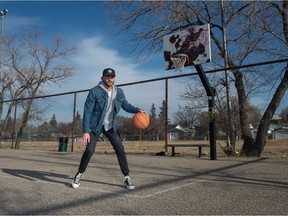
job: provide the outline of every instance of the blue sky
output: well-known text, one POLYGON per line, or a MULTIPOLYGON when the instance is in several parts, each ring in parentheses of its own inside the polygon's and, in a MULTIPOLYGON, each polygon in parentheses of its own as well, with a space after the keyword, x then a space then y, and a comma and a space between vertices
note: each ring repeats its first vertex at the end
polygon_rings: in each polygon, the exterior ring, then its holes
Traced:
MULTIPOLYGON (((88 89, 98 84, 104 68, 111 67, 115 69, 117 75, 116 84, 121 84, 175 75, 180 73, 174 70, 164 71, 164 62, 162 54, 157 54, 150 59, 135 62, 134 55, 130 53, 131 44, 124 43, 127 35, 110 36, 111 27, 107 21, 104 8, 103 1, 6 1, 0 1, 0 9, 8 9, 8 13, 5 17, 5 28, 4 33, 8 35, 23 31, 28 28, 34 28, 40 30, 47 41, 51 40, 56 35, 61 35, 66 43, 76 44, 79 49, 79 54, 71 60, 75 66, 74 76, 61 87, 55 86, 48 87, 47 94, 52 94, 73 91, 88 89)), ((165 81, 144 84, 127 87, 123 87, 126 97, 130 103, 143 109, 149 112, 153 102, 158 112, 162 102, 165 98, 165 81)), ((73 109, 73 95, 59 98, 55 98, 49 104, 49 109, 46 114, 45 118, 49 121, 55 112, 58 121, 70 122, 73 109)), ((169 111, 168 109, 169 118, 173 121, 173 115, 178 109, 178 105, 185 105, 178 99, 185 86, 185 80, 169 80, 169 111)), ((83 105, 87 94, 83 93, 77 97, 77 109, 82 115, 83 105)), ((267 102, 267 98, 260 100, 258 97, 256 101, 261 109, 266 108, 267 102)), ((195 71, 193 67, 187 67, 182 73, 190 73, 195 71)), ((283 98, 282 107, 287 107, 287 99, 283 98)), ((123 110, 120 115, 127 115, 123 110)))
MULTIPOLYGON (((110 66, 116 70, 116 84, 120 84, 174 75, 180 73, 174 70, 165 71, 164 68, 163 56, 159 54, 148 60, 142 61, 135 61, 133 53, 131 54, 130 44, 125 43, 126 35, 118 35, 113 37, 109 34, 112 28, 107 21, 105 14, 104 6, 102 1, 87 1, 83 2, 77 1, 1 1, 1 9, 8 9, 8 13, 5 17, 4 34, 8 35, 23 31, 28 28, 34 28, 40 30, 46 40, 50 40, 56 35, 61 35, 67 44, 72 43, 77 45, 79 49, 79 54, 72 60, 75 67, 74 76, 64 85, 60 87, 56 86, 51 86, 46 93, 51 94, 73 91, 88 89, 94 86, 99 82, 103 69, 110 66)), ((130 87, 123 87, 126 97, 130 103, 143 109, 149 112, 153 102, 158 112, 162 102, 165 98, 165 81, 155 83, 149 84, 143 84, 130 87)), ((49 121, 55 112, 58 121, 70 121, 73 103, 73 95, 60 98, 55 98, 49 105, 51 110, 48 110, 46 119, 49 121)), ((178 96, 181 90, 184 88, 183 83, 175 80, 169 80, 169 116, 172 121, 173 115, 178 109, 178 96)), ((82 115, 83 105, 87 94, 82 94, 77 97, 77 109, 82 115)), ((122 111, 120 115, 127 115, 122 111)))

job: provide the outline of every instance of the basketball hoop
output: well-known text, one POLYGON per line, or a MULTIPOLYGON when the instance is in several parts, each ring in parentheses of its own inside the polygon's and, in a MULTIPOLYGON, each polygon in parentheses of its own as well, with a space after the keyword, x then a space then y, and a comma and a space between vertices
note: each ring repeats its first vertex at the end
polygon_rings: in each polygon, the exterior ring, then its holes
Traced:
POLYGON ((176 70, 178 70, 182 71, 184 68, 185 64, 189 59, 188 55, 183 53, 177 53, 179 54, 174 54, 170 56, 171 61, 172 61, 174 66, 176 70))
POLYGON ((210 30, 210 25, 208 24, 198 26, 193 26, 189 29, 181 30, 177 32, 172 32, 169 34, 163 36, 163 46, 164 50, 163 54, 164 58, 164 69, 167 70, 173 69, 176 70, 183 70, 183 67, 187 67, 190 66, 203 64, 211 62, 211 53, 210 30))

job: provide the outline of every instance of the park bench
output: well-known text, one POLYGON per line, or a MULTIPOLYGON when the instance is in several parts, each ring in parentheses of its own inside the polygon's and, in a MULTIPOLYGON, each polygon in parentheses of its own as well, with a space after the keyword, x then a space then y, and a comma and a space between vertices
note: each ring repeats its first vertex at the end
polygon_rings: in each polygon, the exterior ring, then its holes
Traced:
POLYGON ((199 151, 199 157, 203 156, 202 155, 202 147, 209 147, 209 145, 207 144, 167 144, 166 147, 170 147, 172 148, 172 152, 171 156, 175 156, 175 148, 178 147, 198 147, 199 151))

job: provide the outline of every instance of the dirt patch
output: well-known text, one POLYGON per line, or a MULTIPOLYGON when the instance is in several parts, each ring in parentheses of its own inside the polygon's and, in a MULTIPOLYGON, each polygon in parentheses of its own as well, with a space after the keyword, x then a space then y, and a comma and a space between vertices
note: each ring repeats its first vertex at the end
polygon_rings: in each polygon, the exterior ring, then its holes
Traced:
POLYGON ((288 141, 287 139, 285 140, 268 140, 265 146, 265 148, 263 152, 263 157, 274 158, 282 158, 287 159, 288 153, 288 141))

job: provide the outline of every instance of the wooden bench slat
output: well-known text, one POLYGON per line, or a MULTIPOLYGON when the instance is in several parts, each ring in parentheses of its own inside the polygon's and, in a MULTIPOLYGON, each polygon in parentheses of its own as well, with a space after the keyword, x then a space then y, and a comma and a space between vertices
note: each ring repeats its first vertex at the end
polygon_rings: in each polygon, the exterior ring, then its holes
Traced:
POLYGON ((172 146, 179 147, 199 147, 199 146, 203 147, 207 147, 210 145, 206 144, 168 144, 165 146, 170 147, 174 147, 172 146))
POLYGON ((198 147, 199 151, 199 157, 203 156, 202 155, 202 147, 207 147, 210 145, 206 144, 167 144, 166 147, 172 147, 172 152, 171 156, 175 156, 175 147, 198 147))

